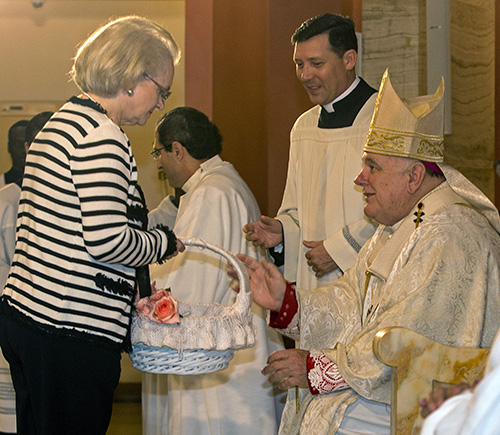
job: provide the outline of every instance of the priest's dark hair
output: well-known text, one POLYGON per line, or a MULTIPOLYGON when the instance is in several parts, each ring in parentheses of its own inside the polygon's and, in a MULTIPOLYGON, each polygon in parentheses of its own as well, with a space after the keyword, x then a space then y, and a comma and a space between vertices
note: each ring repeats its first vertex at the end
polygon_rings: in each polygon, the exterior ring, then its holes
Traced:
POLYGON ((25 134, 26 128, 28 124, 28 120, 20 120, 15 123, 9 128, 8 135, 8 152, 11 154, 15 153, 16 149, 20 148, 24 151, 25 134))
POLYGON ((222 137, 217 126, 203 113, 191 107, 178 107, 165 114, 158 122, 156 126, 156 133, 160 144, 164 147, 166 151, 172 151, 172 143, 175 141, 180 142, 187 150, 192 157, 199 160, 208 159, 220 153, 222 149, 222 137))
POLYGON ((329 33, 329 41, 331 46, 331 50, 337 54, 341 59, 346 51, 353 49, 357 52, 358 46, 355 30, 355 23, 348 17, 336 14, 326 13, 306 20, 294 33, 291 39, 292 45, 306 41, 315 36, 325 33, 329 33))

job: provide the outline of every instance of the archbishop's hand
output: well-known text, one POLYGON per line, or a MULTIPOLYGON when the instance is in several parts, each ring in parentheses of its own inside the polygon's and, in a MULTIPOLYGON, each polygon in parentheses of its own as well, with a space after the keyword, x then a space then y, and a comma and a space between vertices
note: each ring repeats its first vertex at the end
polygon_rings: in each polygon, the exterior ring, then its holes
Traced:
POLYGON ((269 356, 266 367, 262 370, 262 374, 268 376, 269 382, 276 384, 281 389, 285 390, 295 386, 304 387, 308 387, 307 370, 307 359, 309 352, 301 349, 286 349, 288 350, 277 351, 269 356))
MULTIPOLYGON (((267 309, 275 311, 280 311, 286 288, 286 282, 276 266, 264 258, 260 262, 253 258, 244 254, 237 254, 236 256, 244 265, 248 274, 250 283, 250 289, 253 294, 253 300, 258 304, 267 309)), ((233 268, 229 267, 229 275, 237 279, 237 276, 233 268)), ((239 285, 234 285, 232 290, 239 291, 239 285)))
POLYGON ((283 241, 282 228, 281 224, 278 220, 262 215, 259 220, 244 226, 243 231, 247 240, 252 242, 254 246, 262 247, 266 249, 277 246, 283 241))

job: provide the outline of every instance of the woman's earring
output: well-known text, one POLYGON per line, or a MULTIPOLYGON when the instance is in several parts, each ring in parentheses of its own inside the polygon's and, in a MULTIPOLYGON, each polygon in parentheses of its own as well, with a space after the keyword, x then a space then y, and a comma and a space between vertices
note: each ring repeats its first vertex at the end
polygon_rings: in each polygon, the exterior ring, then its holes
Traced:
POLYGON ((132 89, 131 89, 127 90, 128 97, 129 95, 130 97, 134 95, 134 90, 132 89))

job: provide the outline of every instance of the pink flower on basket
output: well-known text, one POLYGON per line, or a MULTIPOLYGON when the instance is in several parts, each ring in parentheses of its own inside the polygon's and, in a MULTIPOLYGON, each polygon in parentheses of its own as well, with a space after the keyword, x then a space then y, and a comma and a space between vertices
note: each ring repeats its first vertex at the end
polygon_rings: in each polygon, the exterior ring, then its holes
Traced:
POLYGON ((167 323, 169 324, 180 323, 180 319, 178 311, 177 301, 173 298, 169 289, 161 289, 157 291, 153 283, 153 290, 154 292, 151 296, 143 298, 138 301, 136 306, 138 314, 146 316, 151 320, 160 323, 167 323))

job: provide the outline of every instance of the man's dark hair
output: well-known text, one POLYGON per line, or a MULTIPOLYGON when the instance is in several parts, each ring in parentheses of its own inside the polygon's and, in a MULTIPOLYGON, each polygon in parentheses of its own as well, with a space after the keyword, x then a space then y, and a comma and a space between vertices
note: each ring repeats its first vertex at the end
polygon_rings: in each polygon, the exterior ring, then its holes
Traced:
POLYGON ((327 13, 309 19, 303 23, 293 34, 291 39, 292 45, 306 41, 315 36, 325 33, 329 33, 329 40, 332 51, 334 51, 341 59, 346 51, 353 49, 357 52, 358 46, 355 30, 355 24, 350 18, 335 14, 327 13))
POLYGON ((189 107, 178 107, 167 113, 158 121, 156 128, 159 142, 168 151, 172 151, 172 143, 175 141, 180 142, 187 150, 192 157, 198 160, 208 159, 220 153, 222 149, 222 137, 216 125, 210 121, 206 115, 196 109, 189 107))
POLYGON ((44 126, 53 114, 55 112, 45 111, 47 112, 42 112, 38 114, 31 118, 27 125, 26 130, 26 141, 29 147, 39 132, 44 126))
POLYGON ((22 148, 24 152, 25 133, 28 122, 27 120, 20 120, 12 125, 9 129, 8 134, 8 153, 13 154, 18 148, 22 148))

